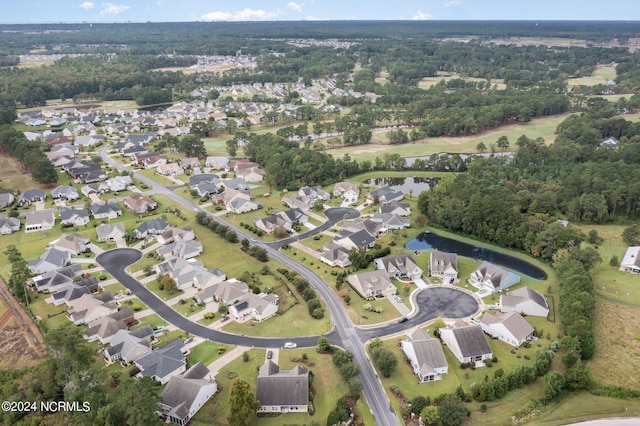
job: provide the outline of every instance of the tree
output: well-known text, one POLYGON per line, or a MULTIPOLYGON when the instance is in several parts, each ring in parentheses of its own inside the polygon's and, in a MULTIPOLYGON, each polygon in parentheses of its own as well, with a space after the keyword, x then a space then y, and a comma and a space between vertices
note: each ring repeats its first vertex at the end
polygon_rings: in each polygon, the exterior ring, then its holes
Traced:
POLYGON ((504 151, 509 148, 510 144, 508 137, 504 135, 497 139, 497 146, 503 150, 501 151, 504 151))
POLYGON ((329 342, 328 338, 324 336, 321 336, 318 341, 318 350, 322 352, 331 352, 333 348, 332 347, 329 342))
POLYGON ((178 147, 179 151, 183 153, 189 157, 201 157, 206 156, 207 152, 203 142, 198 136, 194 135, 185 135, 180 141, 178 147))
POLYGON ((178 289, 177 286, 176 282, 173 278, 168 275, 165 275, 161 277, 160 276, 159 283, 166 292, 170 295, 174 294, 178 289))
POLYGON ((482 153, 487 150, 487 148, 484 142, 482 141, 477 144, 476 149, 478 152, 482 153))
POLYGON ((565 391, 566 382, 564 374, 556 371, 552 371, 543 377, 544 395, 545 399, 550 400, 554 399, 561 395, 565 391))
POLYGON ((640 225, 634 224, 624 229, 622 236, 624 242, 629 245, 634 246, 640 245, 640 225))
POLYGON ((450 426, 456 426, 462 424, 470 414, 470 412, 460 399, 454 395, 446 395, 440 402, 438 409, 438 415, 443 425, 450 426))
POLYGON ((252 421, 256 415, 256 412, 260 405, 251 389, 250 385, 246 381, 235 378, 232 383, 229 398, 229 403, 230 411, 227 420, 231 426, 248 426, 252 421))
POLYGON ((27 167, 30 167, 33 178, 39 183, 44 184, 52 184, 56 183, 58 179, 58 175, 56 170, 52 163, 46 158, 38 160, 27 167))
POLYGON ((362 391, 363 389, 363 385, 361 381, 358 377, 352 377, 347 381, 349 393, 350 396, 355 396, 359 395, 362 391))
POLYGON ((128 380, 118 387, 118 391, 110 394, 106 404, 99 408, 98 415, 99 423, 107 425, 161 425, 160 420, 156 413, 158 406, 157 404, 159 399, 156 393, 157 386, 153 379, 146 377, 136 380, 128 380))
POLYGON ((56 364, 58 377, 57 382, 60 386, 70 383, 72 375, 76 374, 89 368, 94 359, 94 351, 82 337, 80 328, 71 325, 67 325, 49 331, 44 338, 49 348, 51 360, 56 364))
POLYGON ((237 243, 238 241, 238 237, 236 232, 232 230, 228 230, 225 235, 225 238, 231 243, 237 243))
POLYGON ((218 309, 218 313, 222 315, 226 315, 229 313, 229 309, 227 304, 223 303, 220 303, 218 309))
POLYGON ((226 141, 226 148, 228 153, 230 157, 235 157, 237 154, 238 146, 238 142, 235 138, 226 141))
POLYGON ((373 362, 385 377, 389 377, 390 375, 396 367, 398 362, 397 358, 394 353, 382 347, 379 347, 372 352, 372 358, 373 362))
POLYGON ((439 410, 438 406, 432 405, 426 405, 420 413, 422 420, 427 424, 437 424, 440 418, 439 417, 438 410, 439 410))

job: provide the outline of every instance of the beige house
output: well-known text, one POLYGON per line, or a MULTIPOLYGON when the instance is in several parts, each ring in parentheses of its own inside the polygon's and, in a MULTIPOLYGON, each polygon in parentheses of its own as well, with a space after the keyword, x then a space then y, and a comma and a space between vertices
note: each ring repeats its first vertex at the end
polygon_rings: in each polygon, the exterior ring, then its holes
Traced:
POLYGON ((383 297, 395 295, 397 290, 395 286, 392 283, 387 273, 383 270, 377 270, 348 276, 348 282, 352 285, 355 290, 359 292, 361 296, 366 298, 375 297, 383 297))

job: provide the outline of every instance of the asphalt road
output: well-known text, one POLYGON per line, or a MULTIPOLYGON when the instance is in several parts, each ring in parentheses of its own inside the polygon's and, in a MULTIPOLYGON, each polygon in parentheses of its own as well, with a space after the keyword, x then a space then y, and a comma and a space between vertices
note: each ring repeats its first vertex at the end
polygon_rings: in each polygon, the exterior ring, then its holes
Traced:
MULTIPOLYGON (((145 304, 154 311, 162 318, 175 326, 196 336, 222 343, 235 345, 252 346, 266 348, 281 348, 285 342, 295 342, 301 347, 312 347, 316 345, 320 335, 291 338, 268 338, 244 336, 233 334, 211 329, 188 319, 177 312, 125 271, 128 266, 141 258, 141 254, 139 250, 128 248, 110 250, 97 256, 96 260, 108 272, 128 289, 145 304)), ((337 344, 336 332, 325 334, 333 344, 337 344)))
POLYGON ((462 318, 470 316, 476 313, 479 309, 479 305, 475 298, 466 292, 454 288, 444 287, 430 287, 417 293, 416 303, 419 308, 418 312, 403 323, 395 323, 373 328, 363 328, 359 329, 358 334, 363 343, 376 337, 381 337, 401 332, 409 328, 417 326, 439 317, 446 318, 462 318))

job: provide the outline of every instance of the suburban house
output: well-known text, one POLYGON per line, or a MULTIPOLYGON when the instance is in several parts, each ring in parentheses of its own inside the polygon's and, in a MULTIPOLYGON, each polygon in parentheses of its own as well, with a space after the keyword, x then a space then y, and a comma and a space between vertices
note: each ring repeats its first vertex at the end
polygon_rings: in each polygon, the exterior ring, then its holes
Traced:
POLYGON ((374 262, 376 266, 376 269, 385 271, 388 274, 389 278, 396 279, 409 279, 413 281, 421 278, 423 273, 422 269, 418 267, 415 261, 411 255, 401 254, 400 255, 388 256, 375 259, 374 262))
POLYGON ((114 219, 122 215, 122 210, 118 204, 113 203, 109 202, 110 203, 103 204, 95 203, 91 205, 91 213, 95 219, 114 219))
POLYGON ((68 251, 62 251, 54 248, 50 248, 43 253, 37 260, 28 260, 28 266, 31 271, 38 274, 42 274, 53 270, 61 268, 69 264, 71 260, 71 253, 68 251))
POLYGON ((401 216, 411 216, 410 204, 402 204, 395 200, 380 206, 379 213, 384 214, 393 214, 401 216))
POLYGON ((343 247, 337 244, 333 243, 328 243, 323 248, 323 252, 319 259, 323 262, 327 264, 332 267, 339 267, 344 268, 348 267, 352 263, 349 259, 349 255, 350 251, 343 247))
POLYGON ((89 277, 78 281, 74 281, 57 288, 51 297, 55 306, 65 304, 71 308, 70 302, 86 294, 90 294, 96 292, 99 287, 97 277, 89 277))
POLYGON ((178 288, 182 290, 194 286, 200 289, 222 282, 226 279, 224 272, 216 268, 206 269, 201 261, 197 261, 194 259, 187 260, 177 257, 168 257, 166 261, 160 264, 156 265, 155 269, 159 276, 167 275, 174 279, 178 288))
POLYGON ((280 226, 289 232, 292 231, 294 225, 305 224, 308 220, 308 218, 301 209, 292 209, 276 213, 266 218, 256 218, 253 223, 260 229, 268 233, 270 233, 274 231, 276 227, 280 226))
POLYGON ((477 287, 494 293, 497 293, 510 287, 520 282, 520 276, 512 272, 506 270, 486 261, 484 261, 477 270, 472 273, 470 277, 470 282, 477 287))
POLYGON ((130 176, 116 176, 106 180, 105 183, 110 191, 119 192, 127 190, 133 183, 133 182, 130 176))
POLYGON ((331 195, 322 188, 323 187, 317 186, 312 187, 306 186, 302 186, 298 191, 298 195, 308 198, 311 202, 312 205, 318 200, 326 201, 330 199, 331 195))
POLYGON ((441 339, 453 353, 459 362, 481 362, 494 356, 488 341, 480 325, 469 325, 457 319, 455 323, 447 327, 439 329, 441 339))
POLYGON ((230 160, 226 157, 224 157, 208 156, 205 161, 205 166, 206 168, 210 168, 216 170, 224 170, 227 166, 230 160))
POLYGON ((251 200, 251 195, 249 191, 239 190, 228 188, 223 191, 224 192, 213 194, 211 195, 212 200, 215 204, 226 205, 234 200, 239 198, 243 198, 247 200, 251 200))
POLYGON ((184 169, 189 169, 193 170, 199 168, 200 168, 200 160, 196 157, 191 157, 179 160, 180 166, 184 169))
POLYGON ((78 199, 79 195, 75 187, 62 185, 55 188, 51 191, 51 195, 53 199, 64 199, 68 201, 74 201, 78 199))
POLYGON ((9 235, 15 232, 19 231, 21 224, 20 219, 6 216, 2 215, 4 216, 0 216, 0 235, 9 235))
POLYGON ((333 196, 343 198, 345 202, 350 203, 357 202, 360 192, 357 184, 349 182, 340 182, 335 184, 333 192, 333 196))
POLYGON ((238 195, 225 204, 225 209, 231 213, 240 214, 257 210, 263 207, 262 206, 261 203, 257 203, 246 198, 238 195))
POLYGON ((514 312, 506 313, 498 312, 494 315, 486 311, 481 320, 480 325, 483 331, 493 337, 503 341, 513 346, 518 347, 528 340, 532 339, 534 335, 534 328, 518 313, 514 312))
POLYGON ((90 220, 89 213, 85 208, 74 208, 62 207, 59 212, 61 224, 64 226, 76 226, 76 227, 88 224, 90 220))
POLYGON ((501 312, 515 312, 525 315, 547 317, 549 313, 549 308, 546 300, 542 293, 541 293, 526 286, 507 293, 500 296, 500 308, 501 312))
POLYGON ((402 350, 409 361, 420 383, 437 381, 443 379, 443 375, 448 373, 448 366, 445 355, 439 340, 435 338, 430 338, 424 330, 419 328, 407 336, 407 339, 401 342, 402 350))
POLYGON ((249 189, 246 180, 245 182, 242 178, 236 177, 234 178, 221 180, 220 185, 225 189, 245 190, 249 189))
POLYGON ((85 324, 105 316, 110 315, 118 311, 118 307, 113 295, 110 291, 106 291, 97 295, 85 294, 78 298, 69 302, 71 309, 67 311, 67 317, 77 325, 85 324))
POLYGON ((25 233, 40 231, 50 230, 54 227, 55 223, 55 219, 53 211, 49 210, 39 211, 25 214, 25 233))
POLYGON ((125 207, 130 211, 135 214, 141 214, 153 210, 157 207, 157 203, 153 200, 147 197, 133 198, 135 197, 129 197, 125 198, 123 202, 125 207))
POLYGON ((238 166, 234 169, 236 177, 242 178, 245 182, 259 182, 265 180, 266 173, 261 169, 257 165, 245 166, 238 166))
POLYGON ((0 208, 5 208, 9 206, 13 203, 15 199, 14 195, 8 192, 4 192, 6 193, 0 193, 0 208))
POLYGON ((309 396, 309 372, 303 366, 297 366, 290 370, 280 370, 279 366, 271 360, 267 360, 265 364, 260 367, 256 381, 257 386, 256 391, 256 398, 260 403, 259 413, 304 413, 308 412, 309 396))
POLYGON ((173 256, 178 257, 185 259, 189 259, 197 256, 201 254, 203 250, 202 244, 193 240, 184 241, 180 240, 181 241, 176 241, 163 246, 156 250, 156 253, 165 258, 169 256, 173 256))
POLYGON ((125 330, 118 330, 110 340, 110 346, 103 349, 103 354, 108 362, 114 362, 120 360, 127 364, 131 363, 144 356, 151 353, 152 349, 149 340, 153 335, 153 330, 150 325, 146 325, 138 329, 129 331, 125 330))
POLYGON ((212 378, 209 370, 201 361, 194 365, 182 375, 178 376, 172 376, 169 380, 161 396, 162 401, 158 403, 162 411, 161 418, 171 423, 182 426, 186 425, 197 412, 218 390, 216 381, 212 378))
POLYGON ((46 198, 46 194, 44 191, 37 189, 31 189, 33 190, 28 190, 20 194, 18 200, 18 206, 27 206, 37 202, 43 202, 46 198))
POLYGON ((168 229, 170 225, 166 219, 162 217, 157 217, 157 218, 144 221, 143 223, 136 228, 133 232, 134 237, 138 239, 150 238, 152 236, 158 235, 164 233, 168 229))
POLYGON ((100 166, 90 161, 74 159, 61 167, 75 182, 84 184, 94 182, 105 180, 107 177, 105 173, 100 166))
POLYGON ((364 230, 371 236, 374 238, 380 238, 387 234, 387 229, 383 227, 381 223, 368 219, 354 219, 356 220, 348 221, 344 222, 343 227, 343 232, 349 232, 354 233, 359 231, 364 230))
POLYGON ((171 227, 161 234, 157 236, 157 241, 164 245, 171 243, 175 241, 189 241, 195 239, 195 235, 191 227, 186 227, 182 229, 175 227, 171 227))
POLYGON ((615 149, 619 146, 619 141, 616 137, 610 136, 599 144, 599 146, 604 147, 615 149))
POLYGON ((640 246, 630 246, 627 250, 619 268, 621 271, 628 272, 636 274, 640 274, 640 246))
POLYGON ((368 250, 374 247, 375 242, 375 238, 365 230, 361 230, 356 232, 343 231, 341 235, 334 237, 334 243, 342 247, 348 251, 355 249, 359 249, 368 250))
POLYGON ((398 214, 386 213, 374 213, 372 220, 375 222, 380 223, 382 227, 388 230, 399 230, 407 228, 411 226, 409 218, 404 218, 398 214))
POLYGON ((71 234, 64 234, 58 239, 54 241, 49 244, 50 247, 61 251, 67 251, 74 255, 78 255, 86 251, 87 247, 90 243, 90 238, 83 235, 76 233, 71 234))
POLYGON ((98 242, 112 242, 123 239, 125 235, 125 228, 123 223, 117 223, 113 224, 102 224, 96 227, 97 235, 98 242))
POLYGON ((388 186, 386 186, 373 191, 366 195, 366 201, 372 204, 378 203, 382 205, 389 203, 393 201, 399 201, 403 199, 404 195, 401 191, 397 191, 388 186))
POLYGON ((359 294, 364 298, 392 296, 396 294, 397 289, 391 282, 387 273, 382 270, 365 272, 348 276, 348 281, 359 294))
POLYGON ((304 212, 308 212, 310 210, 314 203, 311 199, 305 196, 294 194, 293 196, 287 197, 282 198, 281 202, 288 207, 294 209, 299 209, 304 212))
POLYGON ((81 193, 86 197, 97 196, 101 195, 109 191, 109 187, 105 183, 99 182, 95 182, 83 186, 81 189, 81 193))
POLYGON ((157 173, 164 176, 175 176, 184 174, 184 169, 177 163, 169 163, 165 164, 162 164, 157 167, 156 170, 157 173))
POLYGON ((432 251, 430 254, 429 266, 431 277, 442 279, 444 283, 454 284, 458 279, 457 254, 437 251, 432 251))
POLYGON ((62 285, 73 282, 74 278, 78 276, 82 273, 82 266, 78 264, 67 266, 62 268, 50 271, 35 277, 29 282, 29 286, 36 289, 38 291, 49 291, 62 285))
POLYGON ((107 344, 116 333, 121 330, 126 330, 130 324, 134 322, 134 314, 130 307, 125 309, 118 311, 113 314, 100 318, 89 323, 87 328, 83 334, 83 337, 90 342, 92 341, 99 340, 101 344, 107 344))
POLYGON ((139 377, 149 377, 163 384, 167 383, 171 377, 180 374, 186 370, 186 358, 184 344, 182 338, 178 338, 134 361, 136 365, 140 370, 139 377))
POLYGON ((261 293, 258 295, 248 292, 239 298, 237 302, 229 307, 229 312, 238 322, 242 322, 251 319, 255 321, 262 321, 275 315, 278 310, 278 296, 274 294, 269 294, 261 293))
POLYGON ((213 301, 231 305, 239 301, 241 297, 249 292, 249 286, 244 282, 235 279, 231 279, 206 287, 195 295, 196 300, 200 303, 208 303, 213 301))

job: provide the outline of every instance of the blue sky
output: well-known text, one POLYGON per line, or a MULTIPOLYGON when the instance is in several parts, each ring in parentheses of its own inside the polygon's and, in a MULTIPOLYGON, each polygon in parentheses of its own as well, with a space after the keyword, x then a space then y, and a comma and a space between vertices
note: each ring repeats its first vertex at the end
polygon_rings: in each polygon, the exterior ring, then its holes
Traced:
POLYGON ((406 20, 640 20, 640 2, 636 0, 535 0, 531 1, 515 0, 441 0, 437 1, 413 0, 239 0, 232 1, 203 0, 16 0, 5 6, 0 17, 0 23, 114 22, 221 21, 306 20, 382 20, 387 19, 406 20))

